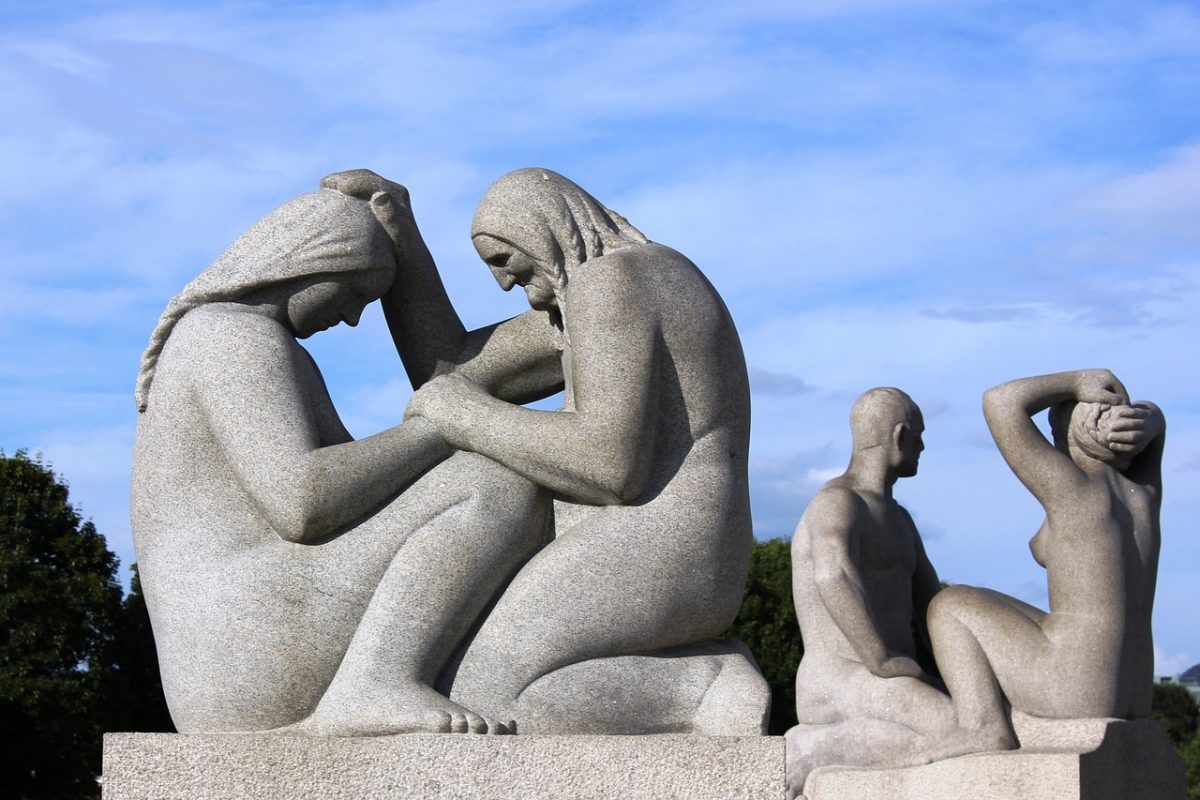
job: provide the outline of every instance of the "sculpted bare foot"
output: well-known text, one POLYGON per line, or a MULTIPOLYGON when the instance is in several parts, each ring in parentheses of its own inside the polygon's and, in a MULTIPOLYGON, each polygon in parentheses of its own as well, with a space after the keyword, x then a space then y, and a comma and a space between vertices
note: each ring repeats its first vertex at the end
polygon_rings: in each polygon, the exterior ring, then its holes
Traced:
POLYGON ((489 719, 468 710, 423 684, 409 683, 399 688, 390 686, 386 697, 375 697, 369 690, 360 692, 351 699, 338 699, 327 694, 309 717, 280 731, 299 735, 344 737, 377 736, 413 733, 451 733, 504 734, 515 733, 515 722, 489 719))
POLYGON ((915 755, 909 763, 913 765, 926 764, 950 758, 978 753, 1011 750, 1017 747, 1016 739, 1006 726, 980 729, 958 729, 929 748, 915 755))

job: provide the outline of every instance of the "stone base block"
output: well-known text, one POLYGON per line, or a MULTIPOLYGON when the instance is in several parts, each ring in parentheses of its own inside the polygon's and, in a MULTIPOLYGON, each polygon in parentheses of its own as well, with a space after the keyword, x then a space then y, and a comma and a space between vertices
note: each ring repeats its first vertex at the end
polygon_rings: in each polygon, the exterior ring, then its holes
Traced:
POLYGON ((781 737, 611 736, 515 736, 415 735, 378 738, 306 738, 271 735, 194 735, 115 733, 104 736, 103 800, 227 800, 238 797, 259 800, 421 800, 488 797, 545 800, 598 798, 720 800, 783 800, 785 747, 781 737))
POLYGON ((1016 751, 971 755, 917 767, 897 769, 858 769, 831 767, 814 770, 804 787, 807 800, 966 800, 1186 800, 1186 775, 1184 765, 1159 723, 1148 720, 1124 721, 1105 719, 1053 721, 1024 717, 1013 720, 1022 747, 1016 751))

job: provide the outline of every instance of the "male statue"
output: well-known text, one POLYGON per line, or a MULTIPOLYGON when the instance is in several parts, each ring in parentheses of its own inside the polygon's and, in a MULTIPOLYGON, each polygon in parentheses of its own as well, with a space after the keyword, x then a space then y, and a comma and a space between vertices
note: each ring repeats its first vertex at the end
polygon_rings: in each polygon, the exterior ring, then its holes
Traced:
POLYGON ((847 471, 826 483, 808 506, 794 534, 792 549, 794 598, 805 650, 796 678, 798 725, 787 733, 789 797, 799 794, 810 771, 825 765, 895 766, 907 763, 930 742, 954 726, 952 707, 939 679, 926 673, 919 662, 932 663, 925 623, 926 610, 940 583, 910 515, 891 495, 896 479, 916 475, 924 427, 921 411, 906 393, 894 388, 875 388, 860 396, 851 412, 853 452, 847 471))

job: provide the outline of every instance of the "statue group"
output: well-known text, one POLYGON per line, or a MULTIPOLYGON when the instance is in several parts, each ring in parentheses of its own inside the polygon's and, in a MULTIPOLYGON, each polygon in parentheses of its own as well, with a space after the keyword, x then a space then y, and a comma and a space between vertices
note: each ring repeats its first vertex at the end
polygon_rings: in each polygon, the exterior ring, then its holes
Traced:
MULTIPOLYGON (((132 506, 136 550, 171 714, 180 732, 276 732, 295 735, 370 736, 418 732, 762 735, 770 692, 744 644, 719 638, 740 609, 752 538, 747 475, 751 401, 735 323, 714 288, 685 256, 648 238, 577 185, 548 169, 506 174, 485 192, 472 221, 471 242, 503 291, 522 287, 530 312, 468 332, 451 304, 402 187, 366 170, 339 173, 262 219, 170 301, 150 339, 138 379, 132 506), (358 316, 378 300, 415 393, 394 427, 355 441, 340 421, 317 366, 298 340, 358 316), (534 410, 523 405, 562 391, 560 411, 534 410)), ((1111 372, 1090 370, 1013 381, 986 392, 988 427, 1011 469, 1047 511, 1030 548, 1049 580, 1049 612, 991 590, 940 584, 909 514, 891 497, 896 480, 915 475, 923 443, 921 410, 898 388, 872 389, 851 410, 853 452, 847 472, 824 485, 805 512, 793 541, 794 594, 806 650, 796 679, 799 725, 787 734, 789 781, 795 794, 811 770, 824 765, 905 765, 1016 745, 1010 716, 1134 718, 1148 714, 1153 663, 1149 624, 1158 557, 1163 415, 1151 403, 1134 403, 1111 372), (1042 436, 1031 415, 1049 408, 1054 442, 1042 436)))

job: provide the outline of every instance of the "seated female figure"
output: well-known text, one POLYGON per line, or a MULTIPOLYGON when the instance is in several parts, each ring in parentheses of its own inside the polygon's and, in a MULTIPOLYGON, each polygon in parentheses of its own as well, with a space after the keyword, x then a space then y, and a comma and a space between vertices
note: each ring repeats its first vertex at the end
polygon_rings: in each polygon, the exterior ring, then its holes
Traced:
MULTIPOLYGON (((366 305, 384 295, 395 308, 405 305, 392 245, 368 203, 325 188, 284 205, 252 228, 169 304, 145 354, 137 391, 139 413, 133 470, 133 529, 140 573, 155 633, 164 687, 175 725, 182 732, 288 730, 341 734, 507 730, 503 722, 484 718, 433 690, 434 683, 491 597, 545 540, 545 500, 530 482, 483 456, 452 452, 428 421, 416 418, 356 442, 341 423, 313 359, 297 340, 344 321, 354 326, 366 305)), ((418 381, 424 379, 420 340, 399 347, 418 381)), ((467 358, 461 368, 487 386, 500 374, 467 358)), ((524 384, 512 376, 530 364, 509 362, 505 379, 515 392, 524 384)))
POLYGON ((1030 544, 1034 557, 1046 569, 1050 604, 1049 614, 999 592, 956 585, 940 592, 931 603, 928 622, 937 662, 953 700, 958 727, 931 758, 1016 746, 1005 712, 1005 698, 1015 711, 1046 718, 1145 717, 1150 707, 1153 661, 1151 618, 1160 541, 1161 461, 1165 424, 1160 410, 1149 402, 1130 403, 1124 387, 1108 370, 1088 370, 1021 379, 993 388, 984 395, 984 410, 991 433, 1010 467, 1046 510, 1046 520, 1030 544), (1049 444, 1030 416, 1049 407, 1054 445, 1049 444))

